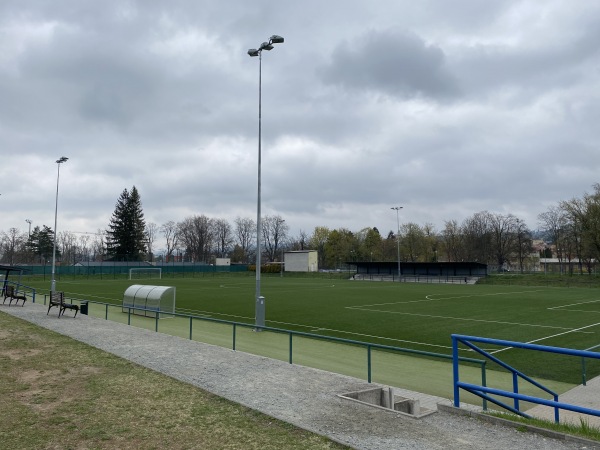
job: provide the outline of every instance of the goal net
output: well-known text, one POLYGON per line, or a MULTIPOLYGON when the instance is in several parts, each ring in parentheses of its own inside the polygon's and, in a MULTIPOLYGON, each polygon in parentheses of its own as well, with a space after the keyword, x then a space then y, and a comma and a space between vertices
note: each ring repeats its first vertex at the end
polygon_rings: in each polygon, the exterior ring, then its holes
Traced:
POLYGON ((129 280, 150 279, 162 279, 162 268, 150 268, 144 267, 142 268, 129 268, 129 280))

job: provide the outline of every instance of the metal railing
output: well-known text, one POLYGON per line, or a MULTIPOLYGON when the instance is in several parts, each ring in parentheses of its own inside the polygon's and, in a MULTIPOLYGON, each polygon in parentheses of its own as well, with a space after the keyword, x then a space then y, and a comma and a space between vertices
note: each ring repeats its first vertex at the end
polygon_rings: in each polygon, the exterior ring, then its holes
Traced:
POLYGON ((32 287, 25 285, 9 280, 5 280, 2 282, 1 297, 4 297, 4 293, 5 291, 6 285, 10 284, 15 286, 15 293, 22 292, 26 296, 31 298, 33 303, 35 303, 36 295, 36 289, 32 287))
MULTIPOLYGON (((587 369, 586 358, 582 357, 581 361, 582 365, 582 385, 586 386, 587 384, 587 369)), ((587 351, 591 351, 600 348, 600 344, 599 344, 586 349, 585 350, 587 351)))
MULTIPOLYGON (((231 349, 236 351, 238 328, 245 328, 288 335, 288 363, 293 365, 294 357, 294 337, 300 337, 337 343, 366 348, 366 376, 368 383, 372 382, 373 365, 372 354, 373 349, 391 352, 415 355, 432 358, 452 361, 454 356, 450 355, 386 345, 372 343, 291 330, 265 326, 258 327, 254 324, 173 312, 163 312, 144 308, 130 307, 109 303, 73 298, 69 300, 104 306, 104 319, 109 321, 109 308, 114 308, 122 311, 127 310, 127 325, 132 325, 132 317, 136 316, 135 310, 155 313, 154 324, 154 331, 159 332, 159 321, 168 319, 159 319, 160 315, 164 314, 189 320, 188 338, 192 341, 194 332, 193 323, 196 320, 232 326, 231 349)), ((480 369, 482 387, 487 385, 486 365, 487 361, 463 356, 457 358, 460 362, 478 365, 480 369)), ((487 402, 484 398, 482 404, 484 410, 487 410, 487 402)), ((48 295, 44 293, 44 304, 46 304, 48 295)), ((138 317, 153 320, 146 316, 137 315, 138 317)))
POLYGON ((452 334, 453 359, 454 407, 460 407, 460 388, 480 397, 514 413, 527 418, 532 417, 520 410, 520 401, 524 401, 547 406, 554 408, 554 416, 556 424, 560 422, 559 411, 561 409, 594 416, 600 416, 600 410, 592 409, 566 403, 559 402, 558 394, 547 388, 523 373, 505 363, 488 352, 476 346, 473 342, 537 351, 573 356, 584 358, 600 359, 600 354, 586 350, 578 350, 556 347, 480 337, 452 334), (512 374, 513 391, 509 391, 461 382, 459 375, 459 366, 460 358, 458 354, 459 342, 488 359, 498 364, 512 374), (526 381, 552 396, 554 400, 549 400, 519 393, 519 379, 526 381), (512 398, 514 403, 512 407, 493 397, 489 394, 498 396, 512 398))
POLYGON ((430 275, 422 274, 424 275, 403 275, 399 278, 398 275, 357 273, 353 277, 354 280, 361 281, 398 281, 404 283, 438 284, 463 284, 473 283, 481 277, 479 276, 430 275))

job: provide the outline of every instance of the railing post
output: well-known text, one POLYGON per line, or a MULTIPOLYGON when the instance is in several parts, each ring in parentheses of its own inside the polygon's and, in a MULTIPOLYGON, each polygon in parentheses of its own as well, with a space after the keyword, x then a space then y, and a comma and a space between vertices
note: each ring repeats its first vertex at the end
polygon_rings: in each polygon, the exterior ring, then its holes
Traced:
POLYGON ((459 364, 458 353, 458 341, 456 337, 452 335, 452 343, 453 365, 453 376, 454 398, 454 406, 458 408, 460 405, 460 397, 458 385, 459 379, 459 369, 458 362, 459 364))
POLYGON ((293 363, 292 358, 293 353, 292 346, 292 338, 293 334, 291 331, 289 334, 289 364, 291 364, 293 363))
MULTIPOLYGON (((513 371, 513 393, 518 394, 518 375, 517 373, 513 371)), ((514 398, 514 407, 517 411, 521 411, 519 409, 519 402, 518 398, 514 398)))
MULTIPOLYGON (((486 361, 483 361, 481 365, 482 375, 482 385, 483 387, 487 387, 486 368, 486 361)), ((487 412, 487 399, 484 398, 482 404, 483 410, 487 412)))
POLYGON ((105 320, 108 320, 108 304, 106 304, 105 307, 105 320))
POLYGON ((586 380, 587 376, 586 371, 586 362, 585 357, 582 357, 581 361, 582 363, 582 382, 583 386, 586 386, 586 380))
POLYGON ((189 339, 192 340, 192 323, 193 319, 190 315, 189 333, 189 339))
POLYGON ((131 323, 131 307, 128 307, 128 325, 132 324, 131 323))
MULTIPOLYGON (((559 420, 559 408, 555 406, 555 423, 560 423, 559 420)), ((554 401, 557 402, 558 402, 558 395, 554 395, 554 401)))
POLYGON ((156 314, 155 321, 155 332, 158 332, 159 315, 159 314, 158 310, 155 314, 156 314))
POLYGON ((371 383, 371 359, 371 345, 367 345, 367 355, 368 373, 368 383, 371 383))
POLYGON ((233 327, 232 334, 233 332, 232 341, 232 350, 235 351, 236 349, 236 323, 233 323, 233 327))

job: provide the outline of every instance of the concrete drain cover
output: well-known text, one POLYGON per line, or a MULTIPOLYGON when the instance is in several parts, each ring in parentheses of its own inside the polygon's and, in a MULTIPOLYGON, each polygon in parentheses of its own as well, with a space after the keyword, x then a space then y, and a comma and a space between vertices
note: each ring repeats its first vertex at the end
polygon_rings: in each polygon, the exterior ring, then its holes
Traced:
POLYGON ((421 418, 437 412, 434 410, 420 407, 420 401, 394 395, 392 388, 373 388, 365 390, 340 394, 338 396, 344 399, 350 400, 379 408, 384 410, 396 412, 414 418, 421 418))

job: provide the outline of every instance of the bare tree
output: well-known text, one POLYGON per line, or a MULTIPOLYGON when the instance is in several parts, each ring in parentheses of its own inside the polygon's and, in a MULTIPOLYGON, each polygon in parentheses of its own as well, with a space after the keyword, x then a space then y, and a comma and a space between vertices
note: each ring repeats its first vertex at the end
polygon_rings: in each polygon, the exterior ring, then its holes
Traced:
POLYGON ((523 220, 517 218, 516 221, 516 230, 515 228, 516 238, 515 243, 519 266, 519 271, 523 274, 524 261, 527 256, 531 254, 533 250, 531 233, 525 224, 523 220))
POLYGON ((256 223, 252 219, 237 217, 235 220, 235 233, 238 245, 241 250, 242 256, 241 260, 249 263, 250 248, 255 241, 256 231, 256 223))
POLYGON ((86 234, 82 234, 79 238, 80 260, 89 261, 88 245, 90 238, 90 236, 86 234))
POLYGON ((214 245, 214 229, 213 220, 203 215, 189 217, 178 223, 177 232, 182 243, 185 247, 187 253, 193 261, 206 261, 210 259, 212 249, 214 245))
POLYGON ((557 206, 552 206, 545 212, 538 215, 539 224, 550 240, 550 241, 556 245, 560 242, 568 224, 568 218, 565 210, 557 206))
POLYGON ((575 198, 569 201, 564 201, 560 203, 560 207, 564 210, 569 222, 571 234, 570 239, 566 239, 563 247, 569 250, 574 247, 578 258, 581 272, 582 260, 585 260, 588 271, 591 271, 592 261, 600 258, 600 184, 595 184, 594 187, 595 192, 591 194, 587 193, 580 199, 575 198))
POLYGON ((179 237, 177 232, 178 228, 177 224, 173 221, 168 221, 161 226, 160 229, 166 242, 166 260, 167 262, 172 259, 173 252, 178 248, 179 242, 179 237))
POLYGON ((464 249, 463 237, 460 226, 458 225, 457 221, 454 220, 450 221, 446 221, 444 229, 442 232, 442 244, 446 254, 447 261, 454 262, 463 261, 464 249))
POLYGON ((488 213, 488 222, 490 226, 492 247, 494 256, 499 269, 501 269, 506 262, 510 260, 511 253, 515 247, 515 240, 517 225, 517 221, 516 217, 510 214, 506 216, 496 214, 488 213))
POLYGON ((20 230, 16 228, 10 228, 8 233, 4 232, 0 235, 0 244, 2 257, 2 261, 11 265, 18 262, 20 253, 24 253, 24 247, 27 240, 27 235, 20 232, 20 230))
POLYGON ((92 242, 91 249, 92 253, 92 257, 94 261, 103 261, 106 254, 106 234, 104 230, 98 229, 97 233, 94 235, 94 239, 92 242))
POLYGON ((75 234, 69 231, 62 231, 58 233, 58 240, 57 244, 60 249, 61 259, 61 263, 69 265, 74 263, 77 250, 77 239, 75 234))
POLYGON ((265 248, 269 261, 275 261, 278 250, 286 238, 290 227, 284 222, 286 221, 279 216, 265 216, 261 222, 262 224, 262 233, 264 240, 265 248))
POLYGON ((234 241, 234 238, 232 234, 232 228, 230 224, 224 219, 215 219, 213 223, 215 234, 215 241, 217 248, 217 254, 221 257, 225 257, 231 249, 231 247, 234 241))
POLYGON ((151 262, 152 262, 154 258, 153 251, 153 243, 155 242, 158 232, 159 228, 156 223, 151 222, 146 224, 145 229, 145 233, 147 241, 147 248, 149 257, 151 262))
POLYGON ((437 261, 437 255, 439 240, 434 225, 430 223, 426 223, 422 228, 424 234, 425 244, 424 251, 424 255, 423 262, 437 261))
POLYGON ((463 237, 465 246, 464 260, 486 263, 494 258, 492 257, 490 214, 486 211, 475 213, 472 217, 465 219, 461 227, 463 237))

